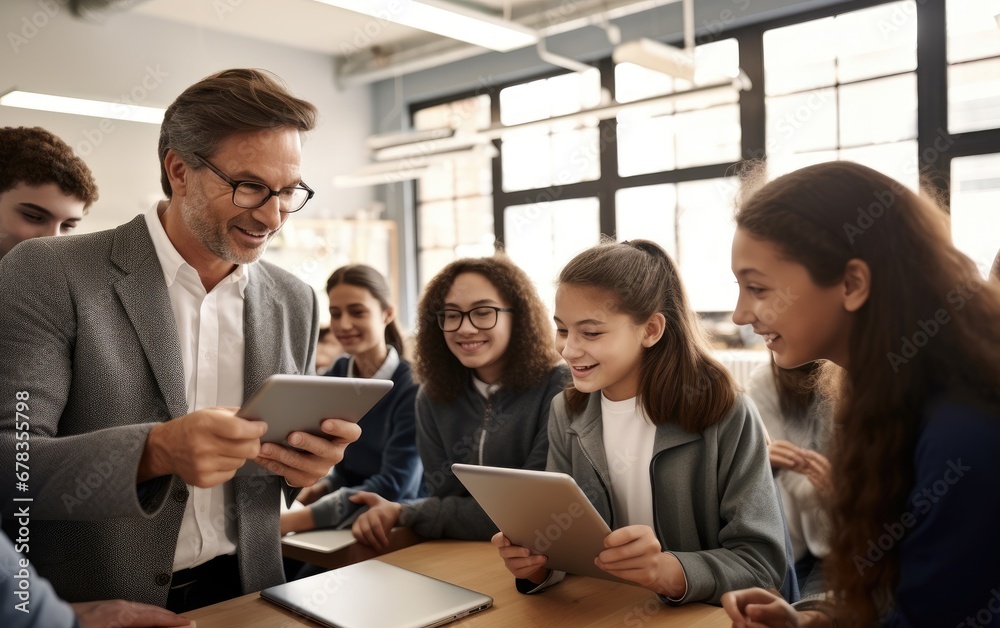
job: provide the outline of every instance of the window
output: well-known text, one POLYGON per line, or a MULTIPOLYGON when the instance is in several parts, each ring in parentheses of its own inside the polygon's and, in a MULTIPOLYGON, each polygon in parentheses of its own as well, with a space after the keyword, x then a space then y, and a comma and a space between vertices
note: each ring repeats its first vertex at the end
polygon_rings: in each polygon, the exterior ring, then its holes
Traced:
POLYGON ((951 133, 967 132, 1000 127, 1000 40, 995 14, 1000 13, 998 3, 979 0, 948 0, 946 7, 947 16, 948 98, 948 126, 951 133))
MULTIPOLYGON (((503 189, 508 192, 595 180, 600 178, 598 121, 595 117, 586 119, 556 122, 549 128, 513 129, 502 136, 503 189)), ((582 73, 572 73, 509 87, 500 91, 500 120, 503 125, 515 125, 572 113, 601 105, 600 71, 595 69, 582 73)))
POLYGON ((913 188, 918 186, 916 56, 917 23, 915 2, 906 0, 766 31, 763 38, 764 51, 766 126, 766 148, 770 172, 776 175, 818 162, 834 159, 854 160, 880 170, 913 188))
POLYGON ((541 298, 552 313, 556 282, 560 271, 575 255, 599 242, 599 204, 595 198, 582 198, 507 207, 504 212, 505 232, 508 242, 506 250, 511 259, 530 276, 541 298))
MULTIPOLYGON (((618 115, 617 146, 620 177, 739 160, 741 150, 741 133, 737 92, 733 90, 716 94, 689 97, 659 108, 654 114, 640 109, 618 115)), ((739 49, 735 39, 728 39, 696 47, 695 54, 697 71, 694 84, 628 63, 615 65, 616 101, 623 103, 678 92, 732 78, 739 70, 739 49)))
POLYGON ((988 274, 995 257, 1000 249, 1000 153, 952 159, 952 179, 951 200, 952 236, 955 246, 971 257, 976 263, 985 278, 988 274))
MULTIPOLYGON (((420 274, 419 281, 422 286, 445 265, 459 257, 490 255, 493 250, 492 172, 490 159, 472 154, 459 159, 447 160, 431 164, 418 181, 417 209, 418 249, 420 274)), ((414 126, 417 130, 438 129, 453 129, 457 135, 490 127, 490 97, 485 94, 418 110, 414 115, 414 126)))

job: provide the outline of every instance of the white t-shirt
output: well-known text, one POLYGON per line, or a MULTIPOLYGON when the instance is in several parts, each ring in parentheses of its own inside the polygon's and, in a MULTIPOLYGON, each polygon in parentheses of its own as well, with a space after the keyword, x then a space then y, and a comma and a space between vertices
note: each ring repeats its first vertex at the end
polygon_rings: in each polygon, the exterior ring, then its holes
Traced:
POLYGON ((603 440, 610 474, 612 499, 618 526, 633 525, 646 525, 655 529, 654 523, 650 469, 656 428, 637 404, 635 397, 621 401, 610 401, 602 394, 601 400, 603 440))

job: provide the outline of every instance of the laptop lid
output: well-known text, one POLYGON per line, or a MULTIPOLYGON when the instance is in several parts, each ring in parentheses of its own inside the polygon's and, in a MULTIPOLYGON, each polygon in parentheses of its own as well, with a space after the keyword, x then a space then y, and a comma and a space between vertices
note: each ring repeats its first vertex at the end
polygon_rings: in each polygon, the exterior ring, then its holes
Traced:
POLYGON ((623 582, 595 565, 594 560, 604 548, 604 538, 612 531, 571 476, 563 473, 461 464, 456 462, 452 467, 453 472, 501 531, 516 545, 527 547, 535 554, 545 555, 547 568, 588 576, 623 582))
POLYGON ((493 600, 489 596, 384 562, 372 559, 263 590, 261 597, 328 627, 335 628, 426 628, 443 625, 492 606, 493 600))

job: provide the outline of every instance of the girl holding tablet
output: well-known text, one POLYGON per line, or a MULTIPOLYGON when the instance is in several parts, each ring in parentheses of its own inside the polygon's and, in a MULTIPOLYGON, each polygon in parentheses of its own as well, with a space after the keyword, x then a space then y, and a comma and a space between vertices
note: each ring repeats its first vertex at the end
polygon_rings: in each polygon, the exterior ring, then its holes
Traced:
POLYGON ((548 444, 546 429, 551 399, 564 387, 569 377, 565 366, 556 366, 558 360, 546 311, 529 277, 505 255, 499 253, 491 257, 458 260, 446 266, 428 284, 418 306, 418 326, 415 365, 422 386, 417 398, 417 443, 424 469, 424 479, 429 498, 397 504, 366 492, 353 497, 352 501, 370 506, 353 524, 354 536, 362 543, 381 550, 388 545, 388 533, 394 525, 408 526, 423 537, 487 540, 497 531, 494 524, 451 471, 452 462, 529 469, 544 469, 548 444))
POLYGON ((879 172, 851 162, 830 162, 807 167, 776 179, 755 192, 737 213, 732 265, 741 289, 733 321, 752 325, 765 339, 778 365, 785 368, 824 358, 840 366, 832 460, 832 545, 823 566, 836 604, 794 608, 760 588, 729 593, 722 601, 735 626, 872 626, 1000 626, 1000 601, 997 592, 1000 551, 995 524, 1000 517, 1000 459, 996 452, 1000 426, 1000 287, 984 282, 974 263, 952 245, 947 214, 940 207, 879 172))
POLYGON ((340 525, 360 508, 347 499, 358 491, 371 491, 392 500, 416 498, 420 491, 421 466, 415 443, 415 402, 417 387, 413 380, 409 363, 403 359, 403 340, 395 321, 395 310, 390 301, 390 292, 384 277, 374 268, 364 265, 348 265, 335 270, 326 284, 330 302, 331 330, 347 355, 336 360, 326 376, 391 379, 394 387, 360 420, 362 436, 346 450, 342 462, 336 465, 326 477, 300 492, 297 498, 306 508, 286 512, 281 515, 281 534, 340 525))
MULTIPOLYGON (((688 304, 676 266, 656 243, 637 239, 631 242, 602 244, 578 255, 561 271, 555 305, 558 349, 571 369, 574 386, 553 400, 549 426, 550 445, 547 469, 571 474, 612 529, 595 564, 610 574, 651 589, 667 603, 718 602, 723 592, 739 586, 781 587, 787 568, 784 524, 769 464, 764 430, 752 402, 740 392, 726 369, 710 356, 701 328, 688 304)), ((533 592, 560 580, 563 574, 544 569, 545 556, 533 555, 499 533, 492 539, 522 592, 533 592)))

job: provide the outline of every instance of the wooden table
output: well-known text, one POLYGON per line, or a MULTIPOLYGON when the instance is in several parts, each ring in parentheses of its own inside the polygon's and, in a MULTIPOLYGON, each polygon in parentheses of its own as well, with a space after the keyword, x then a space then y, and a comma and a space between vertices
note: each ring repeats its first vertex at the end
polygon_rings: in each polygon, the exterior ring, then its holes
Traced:
MULTIPOLYGON (((505 568, 496 551, 489 543, 442 540, 425 542, 382 556, 377 559, 479 591, 494 598, 494 607, 454 624, 465 627, 510 627, 531 626, 577 628, 606 626, 728 628, 732 625, 721 608, 698 604, 691 604, 679 607, 666 607, 654 594, 640 587, 585 577, 569 576, 561 583, 538 595, 522 595, 515 590, 513 578, 505 568)), ((260 598, 257 592, 184 614, 197 621, 198 628, 226 628, 237 626, 248 628, 314 626, 317 625, 260 598)))

